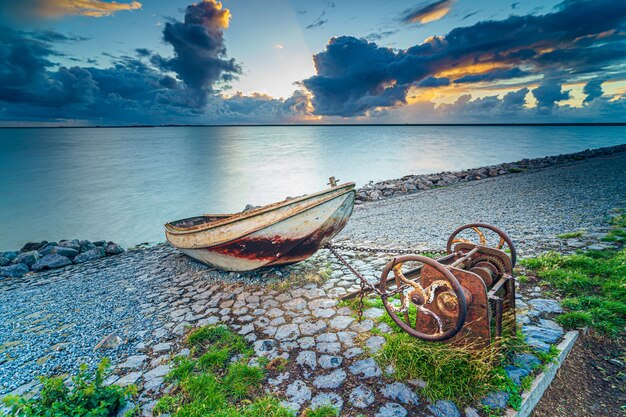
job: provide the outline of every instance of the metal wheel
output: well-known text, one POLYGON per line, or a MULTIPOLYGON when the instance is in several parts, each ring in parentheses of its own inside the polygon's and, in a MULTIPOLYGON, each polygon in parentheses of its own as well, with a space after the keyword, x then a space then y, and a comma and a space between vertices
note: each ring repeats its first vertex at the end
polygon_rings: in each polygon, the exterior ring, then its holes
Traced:
POLYGON ((443 265, 433 259, 417 255, 405 255, 395 259, 387 264, 382 273, 379 288, 384 307, 395 323, 412 336, 421 339, 431 341, 443 341, 451 338, 457 334, 464 325, 467 313, 467 302, 464 290, 451 272, 443 265), (402 265, 407 262, 420 262, 434 268, 445 277, 445 280, 437 280, 424 289, 418 280, 410 280, 405 277, 402 271, 402 265), (408 311, 411 306, 415 306, 417 315, 422 314, 428 315, 435 321, 437 330, 434 334, 424 333, 417 330, 417 316, 413 324, 408 311), (426 307, 432 303, 437 303, 439 307, 445 306, 446 310, 457 317, 454 327, 444 330, 444 320, 426 307), (387 288, 387 277, 392 271, 396 281, 396 287, 387 288), (397 294, 399 297, 401 305, 396 307, 390 299, 397 294), (438 288, 444 290, 437 292, 438 288))
POLYGON ((467 224, 456 229, 450 236, 447 242, 446 249, 449 254, 452 253, 453 245, 460 242, 467 243, 471 243, 483 246, 494 247, 501 250, 506 242, 510 252, 511 261, 513 268, 516 263, 516 249, 510 237, 503 231, 497 227, 486 223, 470 223, 472 224, 467 224), (499 237, 499 242, 494 246, 490 246, 484 233, 481 229, 487 229, 496 233, 499 237), (476 243, 469 239, 458 237, 460 233, 468 229, 471 230, 477 234, 479 239, 479 243, 476 243))

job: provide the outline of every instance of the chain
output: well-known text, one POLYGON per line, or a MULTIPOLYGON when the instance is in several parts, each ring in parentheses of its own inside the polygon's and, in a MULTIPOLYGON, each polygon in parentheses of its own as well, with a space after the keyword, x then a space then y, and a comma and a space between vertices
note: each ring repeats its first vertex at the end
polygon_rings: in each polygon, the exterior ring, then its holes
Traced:
MULTIPOLYGON (((364 299, 366 289, 375 293, 382 297, 383 295, 380 290, 370 283, 357 271, 348 263, 346 259, 337 252, 337 250, 355 251, 359 252, 376 253, 409 254, 447 254, 447 251, 437 250, 422 250, 400 249, 378 248, 367 248, 363 247, 338 244, 333 244, 329 242, 323 247, 330 251, 351 273, 359 279, 360 283, 358 311, 358 322, 361 322, 364 306, 363 298, 364 299)), ((404 290, 404 285, 403 288, 397 290, 398 293, 404 290)))
POLYGON ((440 254, 444 255, 448 253, 446 250, 418 249, 407 249, 385 248, 376 248, 344 245, 344 244, 327 243, 325 248, 359 252, 376 253, 404 254, 440 254))

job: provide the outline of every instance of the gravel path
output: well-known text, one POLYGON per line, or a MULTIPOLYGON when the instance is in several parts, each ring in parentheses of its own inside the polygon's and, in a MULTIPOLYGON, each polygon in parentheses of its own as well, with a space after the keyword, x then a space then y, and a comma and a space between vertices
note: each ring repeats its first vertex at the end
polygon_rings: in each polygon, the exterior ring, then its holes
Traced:
POLYGON ((556 240, 554 235, 585 229, 591 233, 605 231, 608 219, 615 208, 626 208, 626 152, 610 156, 591 159, 562 166, 466 183, 449 187, 425 191, 410 195, 370 203, 357 207, 348 225, 338 238, 356 243, 389 244, 400 247, 426 247, 436 249, 442 248, 451 232, 460 225, 475 222, 484 222, 496 225, 509 234, 518 247, 518 252, 523 256, 529 256, 544 249, 564 249, 565 242, 556 240))
MULTIPOLYGON (((355 280, 324 250, 300 265, 245 274, 211 271, 164 244, 80 265, 0 281, 0 394, 20 388, 26 390, 37 375, 73 373, 83 361, 93 367, 105 355, 118 365, 130 356, 126 367, 116 369, 113 379, 122 384, 138 382, 144 388, 143 403, 149 416, 150 397, 147 392, 161 390, 169 354, 174 352, 187 326, 224 322, 253 342, 258 355, 287 356, 293 364, 290 375, 276 377, 270 390, 280 393, 311 390, 307 397, 313 402, 331 399, 352 408, 349 398, 363 396, 348 390, 362 383, 375 388, 380 372, 355 341, 357 334, 372 351, 380 348, 382 338, 369 332, 376 324, 370 319, 363 325, 353 322, 349 309, 337 305, 338 297, 357 288, 355 280), (324 284, 306 284, 278 289, 264 284, 288 281, 310 274, 331 276, 324 284), (112 349, 93 349, 109 333, 120 338, 112 349), (361 368, 377 373, 372 377, 358 376, 361 368)), ((522 257, 546 249, 573 250, 579 241, 558 239, 555 234, 587 228, 589 237, 606 230, 608 217, 614 208, 626 206, 626 152, 543 170, 482 180, 390 199, 357 207, 349 225, 338 238, 352 243, 442 249, 449 232, 463 223, 482 221, 498 225, 512 236, 522 257)), ((389 255, 363 256, 348 253, 351 263, 369 278, 376 279, 389 255)), ((381 413, 397 395, 383 384, 382 391, 371 392, 371 401, 381 413)), ((421 415, 427 404, 401 403, 414 415, 421 415)), ((308 404, 286 395, 294 409, 308 404)), ((370 318, 383 314, 382 310, 370 312, 370 318)), ((389 331, 383 326, 377 325, 379 332, 389 331)), ((405 390, 402 384, 393 389, 405 390)))

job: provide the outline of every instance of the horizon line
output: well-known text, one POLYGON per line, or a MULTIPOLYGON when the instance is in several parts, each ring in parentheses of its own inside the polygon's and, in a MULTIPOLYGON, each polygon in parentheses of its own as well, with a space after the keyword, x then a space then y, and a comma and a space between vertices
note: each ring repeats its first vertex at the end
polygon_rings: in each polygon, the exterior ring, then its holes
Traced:
POLYGON ((146 128, 169 127, 308 127, 323 126, 321 127, 336 126, 354 127, 363 126, 393 126, 397 127, 404 126, 428 127, 435 126, 486 127, 493 126, 556 126, 626 126, 626 122, 566 122, 544 123, 535 123, 529 122, 527 123, 306 123, 284 124, 286 123, 258 124, 148 124, 118 125, 65 126, 64 125, 52 126, 0 126, 0 129, 57 129, 62 128, 66 129, 107 128, 146 128))

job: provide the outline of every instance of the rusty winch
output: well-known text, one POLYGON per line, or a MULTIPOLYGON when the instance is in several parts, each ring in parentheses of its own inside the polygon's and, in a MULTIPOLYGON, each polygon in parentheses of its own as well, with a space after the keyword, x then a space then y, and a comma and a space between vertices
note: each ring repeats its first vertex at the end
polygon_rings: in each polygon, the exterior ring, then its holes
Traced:
MULTIPOLYGON (((513 269, 516 259, 515 248, 510 238, 499 228, 485 223, 474 223, 457 228, 448 239, 445 256, 436 259, 414 254, 407 254, 395 258, 384 267, 378 287, 362 283, 361 297, 367 288, 379 295, 387 312, 396 324, 410 335, 427 341, 444 341, 473 348, 481 348, 490 344, 493 338, 501 337, 504 325, 515 329, 515 285, 513 277, 513 269), (472 242, 470 234, 475 235, 477 242, 472 242)), ((360 278, 359 274, 348 266, 360 278)))

